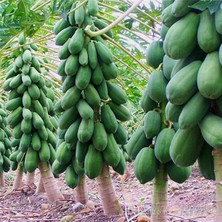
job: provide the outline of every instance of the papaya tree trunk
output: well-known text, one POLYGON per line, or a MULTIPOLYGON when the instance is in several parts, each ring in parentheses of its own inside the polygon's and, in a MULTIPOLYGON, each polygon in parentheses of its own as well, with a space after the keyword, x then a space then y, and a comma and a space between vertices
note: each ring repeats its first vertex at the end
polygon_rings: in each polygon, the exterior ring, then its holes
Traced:
POLYGON ((64 199, 63 195, 62 194, 59 189, 58 185, 57 185, 54 177, 50 167, 49 163, 45 162, 40 162, 38 166, 40 171, 44 188, 46 192, 47 196, 49 200, 54 201, 64 199))
POLYGON ((219 222, 222 221, 222 150, 220 149, 215 149, 213 150, 214 164, 214 168, 216 184, 216 211, 215 222, 219 222))
POLYGON ((36 192, 35 193, 37 194, 42 193, 46 192, 45 191, 43 184, 42 177, 41 174, 37 185, 36 192))
POLYGON ((154 180, 153 189, 152 211, 151 220, 153 222, 166 222, 167 220, 167 193, 168 181, 166 169, 164 165, 160 165, 159 170, 158 168, 157 174, 154 180))
POLYGON ((83 175, 79 177, 79 182, 76 188, 75 187, 76 197, 76 201, 81 203, 84 204, 88 201, 88 195, 86 183, 85 178, 86 180, 85 175, 83 175))
POLYGON ((5 183, 4 178, 4 173, 2 173, 4 172, 0 173, 0 187, 4 187, 5 183))
POLYGON ((103 207, 104 213, 107 215, 118 215, 122 213, 122 209, 118 200, 116 196, 115 191, 113 187, 108 165, 104 163, 103 166, 102 173, 96 178, 98 186, 99 192, 101 199, 103 207))
POLYGON ((16 176, 14 180, 13 187, 12 185, 12 190, 16 190, 20 188, 22 186, 23 172, 22 166, 23 165, 19 164, 16 172, 16 176))
POLYGON ((33 173, 27 173, 26 176, 26 182, 25 180, 26 185, 30 186, 30 188, 33 184, 34 185, 35 176, 35 172, 31 172, 33 173))

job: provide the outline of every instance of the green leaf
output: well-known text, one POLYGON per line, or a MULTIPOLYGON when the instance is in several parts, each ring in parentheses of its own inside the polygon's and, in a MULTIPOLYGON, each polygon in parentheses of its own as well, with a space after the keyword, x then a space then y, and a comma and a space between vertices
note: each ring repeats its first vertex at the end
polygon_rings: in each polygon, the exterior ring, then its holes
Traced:
POLYGON ((155 5, 152 0, 151 2, 150 0, 150 6, 152 11, 156 10, 155 9, 155 5))
POLYGON ((201 11, 205 11, 203 10, 209 9, 210 13, 212 14, 217 11, 217 10, 221 3, 221 0, 220 1, 212 0, 200 0, 200 1, 196 3, 189 7, 196 9, 200 10, 201 11))

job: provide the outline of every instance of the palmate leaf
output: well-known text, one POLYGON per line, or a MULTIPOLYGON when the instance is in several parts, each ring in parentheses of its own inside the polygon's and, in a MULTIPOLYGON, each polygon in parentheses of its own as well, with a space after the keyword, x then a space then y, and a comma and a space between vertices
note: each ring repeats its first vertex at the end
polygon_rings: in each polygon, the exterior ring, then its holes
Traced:
POLYGON ((8 0, 1 4, 0 9, 2 12, 0 15, 0 33, 4 33, 4 38, 0 37, 1 46, 0 48, 1 48, 11 39, 12 39, 21 32, 25 30, 25 31, 28 36, 32 36, 40 28, 44 25, 47 20, 47 19, 55 12, 49 9, 51 9, 55 10, 55 6, 56 2, 55 0, 50 2, 49 0, 49 3, 39 10, 32 9, 33 5, 40 2, 42 5, 41 0, 8 0), (50 4, 52 4, 51 6, 50 8, 50 4))
POLYGON ((214 0, 200 0, 200 1, 196 3, 189 7, 196 9, 200 10, 201 11, 205 11, 203 10, 209 9, 210 13, 212 14, 217 11, 217 10, 222 2, 221 0, 218 1, 214 0))
POLYGON ((27 20, 27 19, 29 15, 31 6, 35 3, 34 2, 33 0, 19 0, 17 3, 17 8, 14 14, 15 17, 22 19, 27 20))

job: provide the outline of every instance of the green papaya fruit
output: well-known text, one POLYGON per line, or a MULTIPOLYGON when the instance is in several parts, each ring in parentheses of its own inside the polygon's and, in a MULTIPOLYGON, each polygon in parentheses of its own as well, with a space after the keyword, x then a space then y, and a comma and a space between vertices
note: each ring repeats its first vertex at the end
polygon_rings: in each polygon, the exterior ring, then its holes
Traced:
POLYGON ((163 45, 164 50, 166 54, 170 57, 174 59, 181 59, 186 57, 189 56, 194 49, 196 45, 197 41, 197 31, 199 23, 199 15, 195 13, 191 12, 185 16, 181 18, 181 19, 171 26, 166 35, 163 45), (180 34, 183 33, 183 35, 180 34))
POLYGON ((149 147, 144 147, 143 150, 142 148, 136 157, 136 158, 134 162, 134 172, 136 177, 142 185, 150 181, 156 176, 157 172, 157 161, 155 157, 154 150, 149 147))
POLYGON ((197 38, 198 43, 200 47, 203 51, 207 53, 212 52, 218 49, 220 45, 221 42, 220 37, 216 30, 214 20, 214 15, 211 15, 209 10, 207 9, 200 13, 200 23, 198 27, 197 38))

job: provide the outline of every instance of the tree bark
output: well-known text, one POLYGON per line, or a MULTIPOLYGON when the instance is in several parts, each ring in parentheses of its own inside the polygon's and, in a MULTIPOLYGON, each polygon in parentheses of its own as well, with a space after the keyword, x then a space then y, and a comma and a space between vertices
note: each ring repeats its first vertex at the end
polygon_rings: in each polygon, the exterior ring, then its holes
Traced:
POLYGON ((64 198, 57 185, 54 177, 49 164, 46 162, 40 162, 38 167, 40 171, 43 183, 44 188, 46 192, 47 196, 49 200, 54 201, 64 199, 64 198))
POLYGON ((164 165, 160 165, 156 176, 154 180, 153 189, 152 211, 151 216, 151 221, 154 222, 166 222, 167 220, 167 192, 168 182, 167 173, 165 168, 164 165))
POLYGON ((113 187, 108 165, 104 163, 102 173, 96 178, 98 186, 99 192, 101 199, 103 207, 104 213, 107 215, 118 215, 122 214, 122 209, 116 196, 115 191, 113 187))
POLYGON ((31 187, 32 186, 34 185, 35 175, 35 171, 31 173, 27 173, 26 176, 25 184, 31 187))
POLYGON ((4 172, 0 173, 0 187, 4 187, 5 183, 4 178, 4 173, 2 173, 4 172))
POLYGON ((214 161, 214 168, 216 184, 216 211, 215 222, 221 222, 222 220, 222 150, 220 149, 214 149, 212 155, 213 153, 214 161))
POLYGON ((12 190, 16 190, 20 188, 22 185, 23 171, 21 164, 19 164, 16 172, 16 176, 14 180, 13 187, 12 185, 12 190))
POLYGON ((85 175, 83 175, 79 177, 79 181, 78 185, 75 189, 76 195, 76 201, 81 203, 83 204, 87 203, 88 199, 88 195, 86 183, 85 179, 86 179, 85 175))
POLYGON ((41 174, 37 185, 36 192, 35 193, 37 194, 42 193, 46 192, 45 191, 43 184, 42 177, 41 174))

